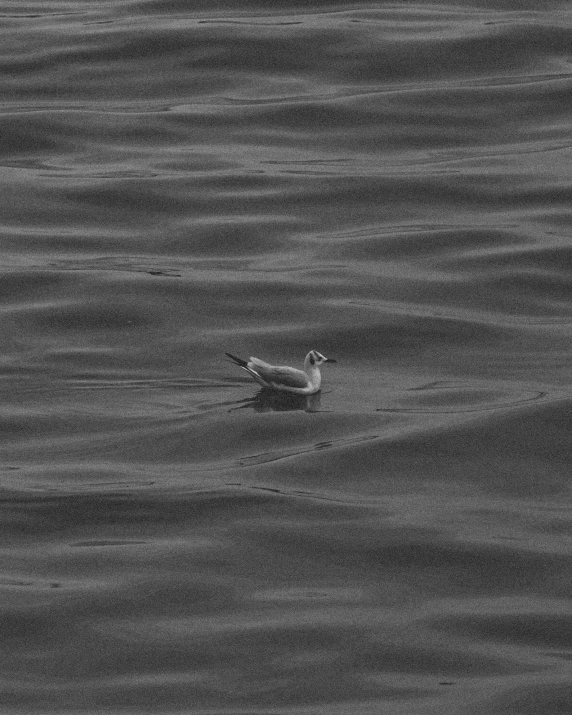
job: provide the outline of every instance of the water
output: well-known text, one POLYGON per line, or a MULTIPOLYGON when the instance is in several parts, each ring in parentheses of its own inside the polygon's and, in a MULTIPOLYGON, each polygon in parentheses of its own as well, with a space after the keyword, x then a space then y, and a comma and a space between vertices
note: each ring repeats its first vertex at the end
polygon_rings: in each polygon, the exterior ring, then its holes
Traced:
POLYGON ((1 324, 2 564, 0 571, 2 713, 191 713, 195 715, 454 715, 528 715, 569 713, 572 699, 572 565, 570 348, 572 335, 571 9, 566 2, 507 0, 437 3, 238 2, 9 0, 0 3, 1 324), (339 360, 323 369, 323 391, 311 399, 269 397, 223 356, 225 351, 299 366, 311 347, 339 360))

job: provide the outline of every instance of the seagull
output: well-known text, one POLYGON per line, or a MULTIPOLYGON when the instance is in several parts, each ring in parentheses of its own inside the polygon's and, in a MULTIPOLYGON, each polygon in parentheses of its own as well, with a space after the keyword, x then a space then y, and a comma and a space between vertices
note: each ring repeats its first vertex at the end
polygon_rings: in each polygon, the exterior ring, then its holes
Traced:
POLYGON ((229 353, 224 353, 233 361, 252 376, 254 380, 265 388, 270 388, 278 391, 302 395, 308 395, 316 393, 320 390, 321 382, 320 365, 327 363, 336 363, 335 359, 327 358, 316 350, 311 350, 307 355, 304 362, 304 371, 286 366, 274 366, 252 356, 248 362, 229 353))

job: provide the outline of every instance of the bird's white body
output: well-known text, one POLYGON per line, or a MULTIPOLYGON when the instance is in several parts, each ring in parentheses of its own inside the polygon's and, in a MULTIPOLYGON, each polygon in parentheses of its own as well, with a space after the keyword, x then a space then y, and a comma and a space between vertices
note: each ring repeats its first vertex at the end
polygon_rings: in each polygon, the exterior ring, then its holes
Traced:
POLYGON ((291 394, 308 395, 318 392, 321 386, 321 380, 320 365, 329 362, 336 362, 335 360, 327 358, 313 349, 307 355, 304 362, 304 371, 287 366, 274 366, 252 356, 247 362, 229 353, 226 353, 232 360, 253 377, 256 382, 264 387, 291 394))

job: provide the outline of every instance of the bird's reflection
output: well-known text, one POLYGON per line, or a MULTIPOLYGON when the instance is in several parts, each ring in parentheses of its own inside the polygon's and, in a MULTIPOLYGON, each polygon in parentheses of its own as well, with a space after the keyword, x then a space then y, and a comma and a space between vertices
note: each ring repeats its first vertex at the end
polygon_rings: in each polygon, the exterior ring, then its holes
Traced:
POLYGON ((282 393, 267 389, 262 389, 252 397, 241 400, 239 406, 231 409, 252 409, 256 412, 287 411, 291 411, 300 410, 308 412, 316 412, 320 410, 321 400, 321 392, 310 395, 301 395, 282 393))

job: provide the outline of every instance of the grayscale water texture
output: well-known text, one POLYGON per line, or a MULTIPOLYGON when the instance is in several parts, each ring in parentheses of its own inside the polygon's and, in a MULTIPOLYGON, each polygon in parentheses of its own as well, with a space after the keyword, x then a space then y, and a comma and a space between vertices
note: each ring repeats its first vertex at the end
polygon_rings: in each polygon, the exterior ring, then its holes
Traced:
POLYGON ((566 0, 479 0, 364 2, 197 0, 0 0, 0 527, 0 710, 3 715, 82 715, 568 715, 572 710, 572 4, 566 0), (267 395, 223 353, 299 366, 311 348, 338 360, 323 369, 323 391, 313 398, 267 395))

